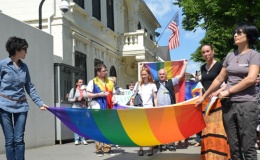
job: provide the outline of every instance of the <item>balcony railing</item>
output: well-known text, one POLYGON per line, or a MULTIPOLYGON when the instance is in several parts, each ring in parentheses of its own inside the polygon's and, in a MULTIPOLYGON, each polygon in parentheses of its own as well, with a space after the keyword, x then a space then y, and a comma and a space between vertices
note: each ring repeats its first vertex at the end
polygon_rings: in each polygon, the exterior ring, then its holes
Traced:
POLYGON ((124 33, 121 37, 121 45, 120 45, 123 56, 132 56, 138 54, 144 54, 148 52, 149 53, 153 56, 154 56, 154 53, 158 47, 155 42, 154 42, 148 37, 146 32, 143 30, 137 30, 136 32, 132 32, 124 33))

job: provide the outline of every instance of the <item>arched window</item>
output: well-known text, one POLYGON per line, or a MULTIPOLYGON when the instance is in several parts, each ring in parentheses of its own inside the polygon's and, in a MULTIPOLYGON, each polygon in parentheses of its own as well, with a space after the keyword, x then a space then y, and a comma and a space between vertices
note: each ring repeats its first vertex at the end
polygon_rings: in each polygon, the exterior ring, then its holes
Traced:
POLYGON ((111 66, 109 74, 111 77, 117 77, 116 70, 114 66, 111 66))

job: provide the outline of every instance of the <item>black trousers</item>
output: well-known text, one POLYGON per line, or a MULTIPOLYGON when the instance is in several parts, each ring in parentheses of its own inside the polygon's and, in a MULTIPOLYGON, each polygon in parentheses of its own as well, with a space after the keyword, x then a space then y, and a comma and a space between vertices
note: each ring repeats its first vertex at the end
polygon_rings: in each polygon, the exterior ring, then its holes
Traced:
POLYGON ((223 119, 224 127, 228 137, 228 140, 230 148, 231 156, 232 160, 257 160, 257 154, 255 146, 256 140, 256 129, 258 122, 258 115, 257 102, 252 101, 250 102, 231 102, 228 100, 224 100, 227 102, 222 102, 223 119))

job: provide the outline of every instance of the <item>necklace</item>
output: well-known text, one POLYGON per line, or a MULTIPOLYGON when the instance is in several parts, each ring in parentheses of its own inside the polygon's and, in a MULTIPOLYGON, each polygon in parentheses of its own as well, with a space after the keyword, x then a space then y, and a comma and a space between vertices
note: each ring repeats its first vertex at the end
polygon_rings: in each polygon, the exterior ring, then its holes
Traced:
POLYGON ((237 57, 236 63, 239 63, 239 59, 241 58, 242 54, 239 54, 237 57), (239 57, 238 58, 238 56, 239 56, 239 57))
POLYGON ((216 62, 217 61, 213 61, 213 62, 208 68, 208 64, 207 63, 205 67, 207 71, 207 75, 209 72, 216 62))

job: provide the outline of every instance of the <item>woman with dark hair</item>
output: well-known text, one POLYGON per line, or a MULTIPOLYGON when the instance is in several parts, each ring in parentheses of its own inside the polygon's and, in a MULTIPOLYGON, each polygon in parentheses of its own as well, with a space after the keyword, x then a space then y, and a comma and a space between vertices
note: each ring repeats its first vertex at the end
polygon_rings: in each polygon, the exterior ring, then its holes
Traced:
MULTIPOLYGON (((158 106, 157 99, 157 89, 152 77, 151 73, 149 69, 143 67, 141 70, 141 81, 136 83, 135 87, 134 88, 134 92, 140 94, 141 97, 143 102, 143 107, 152 107, 154 104, 156 108, 158 106)), ((152 156, 153 154, 153 147, 149 147, 148 156, 152 156)), ((139 156, 143 156, 143 147, 140 147, 138 154, 139 156)), ((130 103, 131 106, 133 106, 133 100, 131 100, 130 103)))
MULTIPOLYGON (((68 100, 69 102, 73 102, 72 107, 73 108, 86 108, 86 103, 85 103, 87 96, 86 88, 81 88, 84 87, 83 84, 84 83, 82 79, 76 79, 75 83, 75 87, 71 89, 70 93, 69 94, 68 100)), ((85 146, 86 145, 88 144, 85 139, 84 137, 80 136, 76 133, 74 133, 74 139, 75 145, 79 145, 80 144, 79 140, 81 140, 81 144, 82 142, 85 146)))
POLYGON ((218 94, 222 104, 223 120, 225 131, 226 131, 231 152, 231 158, 235 160, 245 159, 248 160, 257 160, 257 154, 255 146, 256 140, 256 130, 258 118, 258 114, 256 94, 255 83, 258 73, 259 73, 260 57, 259 53, 251 48, 259 37, 258 31, 256 27, 247 23, 240 23, 235 29, 233 33, 234 41, 238 48, 237 50, 228 54, 225 59, 220 74, 215 79, 209 88, 201 98, 197 101, 196 106, 200 104, 210 95, 217 90, 222 83, 227 79, 227 85, 226 89, 218 94))
POLYGON ((0 76, 1 74, 0 83, 0 121, 5 138, 5 146, 6 156, 7 160, 24 160, 25 149, 24 136, 25 128, 29 107, 26 97, 26 93, 30 96, 34 103, 38 105, 41 110, 46 110, 47 107, 38 95, 34 86, 31 82, 29 70, 26 64, 20 60, 25 58, 27 52, 28 44, 25 39, 23 39, 16 37, 10 37, 6 43, 6 49, 10 56, 0 61, 0 76))
MULTIPOLYGON (((210 109, 208 116, 204 116, 204 120, 207 126, 202 130, 201 135, 201 160, 228 160, 230 157, 230 150, 228 144, 226 132, 225 132, 222 119, 222 108, 220 105, 210 109)), ((200 93, 200 97, 207 91, 211 84, 221 71, 222 67, 222 63, 215 60, 214 57, 214 51, 213 47, 209 44, 204 44, 201 48, 201 52, 204 59, 205 59, 206 63, 202 65, 200 70, 201 72, 201 81, 203 88, 200 93)), ((224 90, 227 84, 222 84, 222 86, 219 86, 217 91, 213 92, 209 97, 210 98, 217 96, 220 92, 224 90)), ((204 104, 202 109, 205 113, 206 107, 204 104)))

